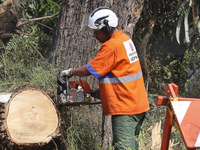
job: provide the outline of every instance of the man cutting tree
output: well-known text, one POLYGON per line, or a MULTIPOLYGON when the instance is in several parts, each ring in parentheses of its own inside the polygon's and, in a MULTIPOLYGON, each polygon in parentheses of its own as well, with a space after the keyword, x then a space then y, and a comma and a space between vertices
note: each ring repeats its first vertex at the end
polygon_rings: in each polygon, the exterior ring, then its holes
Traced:
POLYGON ((61 76, 87 76, 92 75, 98 79, 99 79, 99 88, 101 100, 103 111, 104 116, 112 115, 113 146, 117 150, 121 150, 127 148, 138 149, 138 144, 135 139, 135 138, 139 133, 142 123, 146 113, 149 109, 149 104, 144 84, 143 77, 139 60, 135 46, 130 37, 124 34, 122 30, 117 30, 118 20, 117 16, 110 8, 106 7, 98 7, 90 14, 89 19, 88 27, 93 30, 93 35, 99 42, 103 43, 96 57, 85 65, 79 68, 72 69, 72 68, 65 70, 61 72, 61 76))

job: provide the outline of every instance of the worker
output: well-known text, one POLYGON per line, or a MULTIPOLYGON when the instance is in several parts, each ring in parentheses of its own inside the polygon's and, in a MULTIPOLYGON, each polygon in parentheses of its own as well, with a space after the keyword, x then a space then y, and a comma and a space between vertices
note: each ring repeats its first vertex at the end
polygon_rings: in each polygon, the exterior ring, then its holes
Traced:
POLYGON ((149 109, 149 104, 144 84, 143 77, 139 60, 136 49, 133 42, 130 37, 123 33, 122 28, 120 31, 116 28, 118 24, 118 19, 116 15, 110 8, 106 7, 99 7, 92 12, 89 17, 88 27, 93 30, 93 35, 102 45, 94 59, 89 61, 87 64, 79 68, 69 69, 65 70, 61 72, 61 76, 87 76, 92 75, 98 79, 99 79, 99 88, 103 113, 104 116, 108 116, 111 115, 112 123, 113 141, 113 145, 116 150, 120 150, 128 148, 134 149, 138 149, 138 144, 134 137, 140 134, 139 133, 142 123, 145 117, 146 113, 149 109))

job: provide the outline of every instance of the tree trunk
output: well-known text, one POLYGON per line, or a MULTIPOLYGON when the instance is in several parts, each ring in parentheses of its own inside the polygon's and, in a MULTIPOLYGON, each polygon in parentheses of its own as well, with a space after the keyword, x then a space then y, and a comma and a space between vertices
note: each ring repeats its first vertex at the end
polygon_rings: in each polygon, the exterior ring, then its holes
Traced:
MULTIPOLYGON (((98 41, 94 39, 90 33, 85 31, 80 31, 81 27, 81 22, 83 17, 85 13, 90 13, 96 8, 100 6, 107 6, 111 8, 117 15, 119 19, 118 29, 123 29, 124 33, 125 33, 132 37, 134 28, 136 23, 137 23, 143 8, 145 0, 126 0, 122 2, 121 0, 100 0, 96 1, 90 0, 85 1, 85 0, 78 1, 68 0, 64 0, 60 12, 58 22, 56 29, 54 33, 52 46, 50 50, 52 55, 51 60, 52 64, 56 65, 58 70, 62 70, 70 68, 76 68, 86 64, 97 55, 99 49, 101 45, 98 41)), ((98 120, 99 124, 96 129, 100 133, 96 135, 99 136, 103 135, 102 142, 109 146, 111 145, 112 141, 111 122, 109 117, 105 118, 102 118, 102 113, 101 106, 97 105, 96 107, 99 118, 101 118, 101 121, 98 120), (103 122, 103 126, 101 125, 103 122)), ((92 76, 86 77, 88 78, 82 77, 82 78, 87 80, 92 90, 98 88, 98 80, 92 76)), ((73 77, 69 80, 77 80, 77 77, 73 77)))
POLYGON ((54 138, 60 136, 60 131, 59 127, 61 123, 58 112, 52 100, 44 91, 29 87, 17 91, 12 94, 8 102, 1 106, 0 116, 1 124, 0 132, 1 134, 0 138, 1 144, 3 143, 8 147, 12 148, 16 146, 20 148, 35 147, 44 145, 50 142, 54 138))
POLYGON ((158 15, 158 10, 160 9, 158 9, 160 1, 161 0, 157 0, 153 2, 154 10, 152 18, 149 21, 148 26, 148 30, 144 37, 140 46, 140 50, 139 48, 140 53, 140 57, 141 65, 143 73, 144 80, 147 85, 146 86, 146 90, 148 93, 148 86, 150 78, 149 71, 147 63, 146 55, 147 56, 148 43, 150 39, 154 29, 157 19, 158 15))

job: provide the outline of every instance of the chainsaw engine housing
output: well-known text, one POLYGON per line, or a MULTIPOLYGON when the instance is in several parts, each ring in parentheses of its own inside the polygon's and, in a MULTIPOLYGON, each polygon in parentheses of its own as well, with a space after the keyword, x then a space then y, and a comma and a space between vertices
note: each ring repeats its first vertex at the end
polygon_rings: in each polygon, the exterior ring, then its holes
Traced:
POLYGON ((69 83, 67 78, 66 82, 61 81, 58 74, 58 78, 57 80, 59 87, 58 85, 57 94, 57 100, 58 104, 62 104, 63 105, 69 103, 84 103, 90 102, 90 98, 91 90, 89 86, 89 85, 86 80, 72 81, 70 82, 69 83))

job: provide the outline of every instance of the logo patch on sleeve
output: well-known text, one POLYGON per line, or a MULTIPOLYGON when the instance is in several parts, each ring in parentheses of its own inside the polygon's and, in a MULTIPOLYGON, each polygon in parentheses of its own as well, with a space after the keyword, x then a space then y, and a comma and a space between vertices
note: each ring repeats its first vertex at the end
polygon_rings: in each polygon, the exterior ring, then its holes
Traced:
POLYGON ((139 60, 135 46, 131 39, 127 41, 126 41, 123 43, 125 47, 127 54, 128 57, 130 61, 130 64, 138 60, 139 60))

